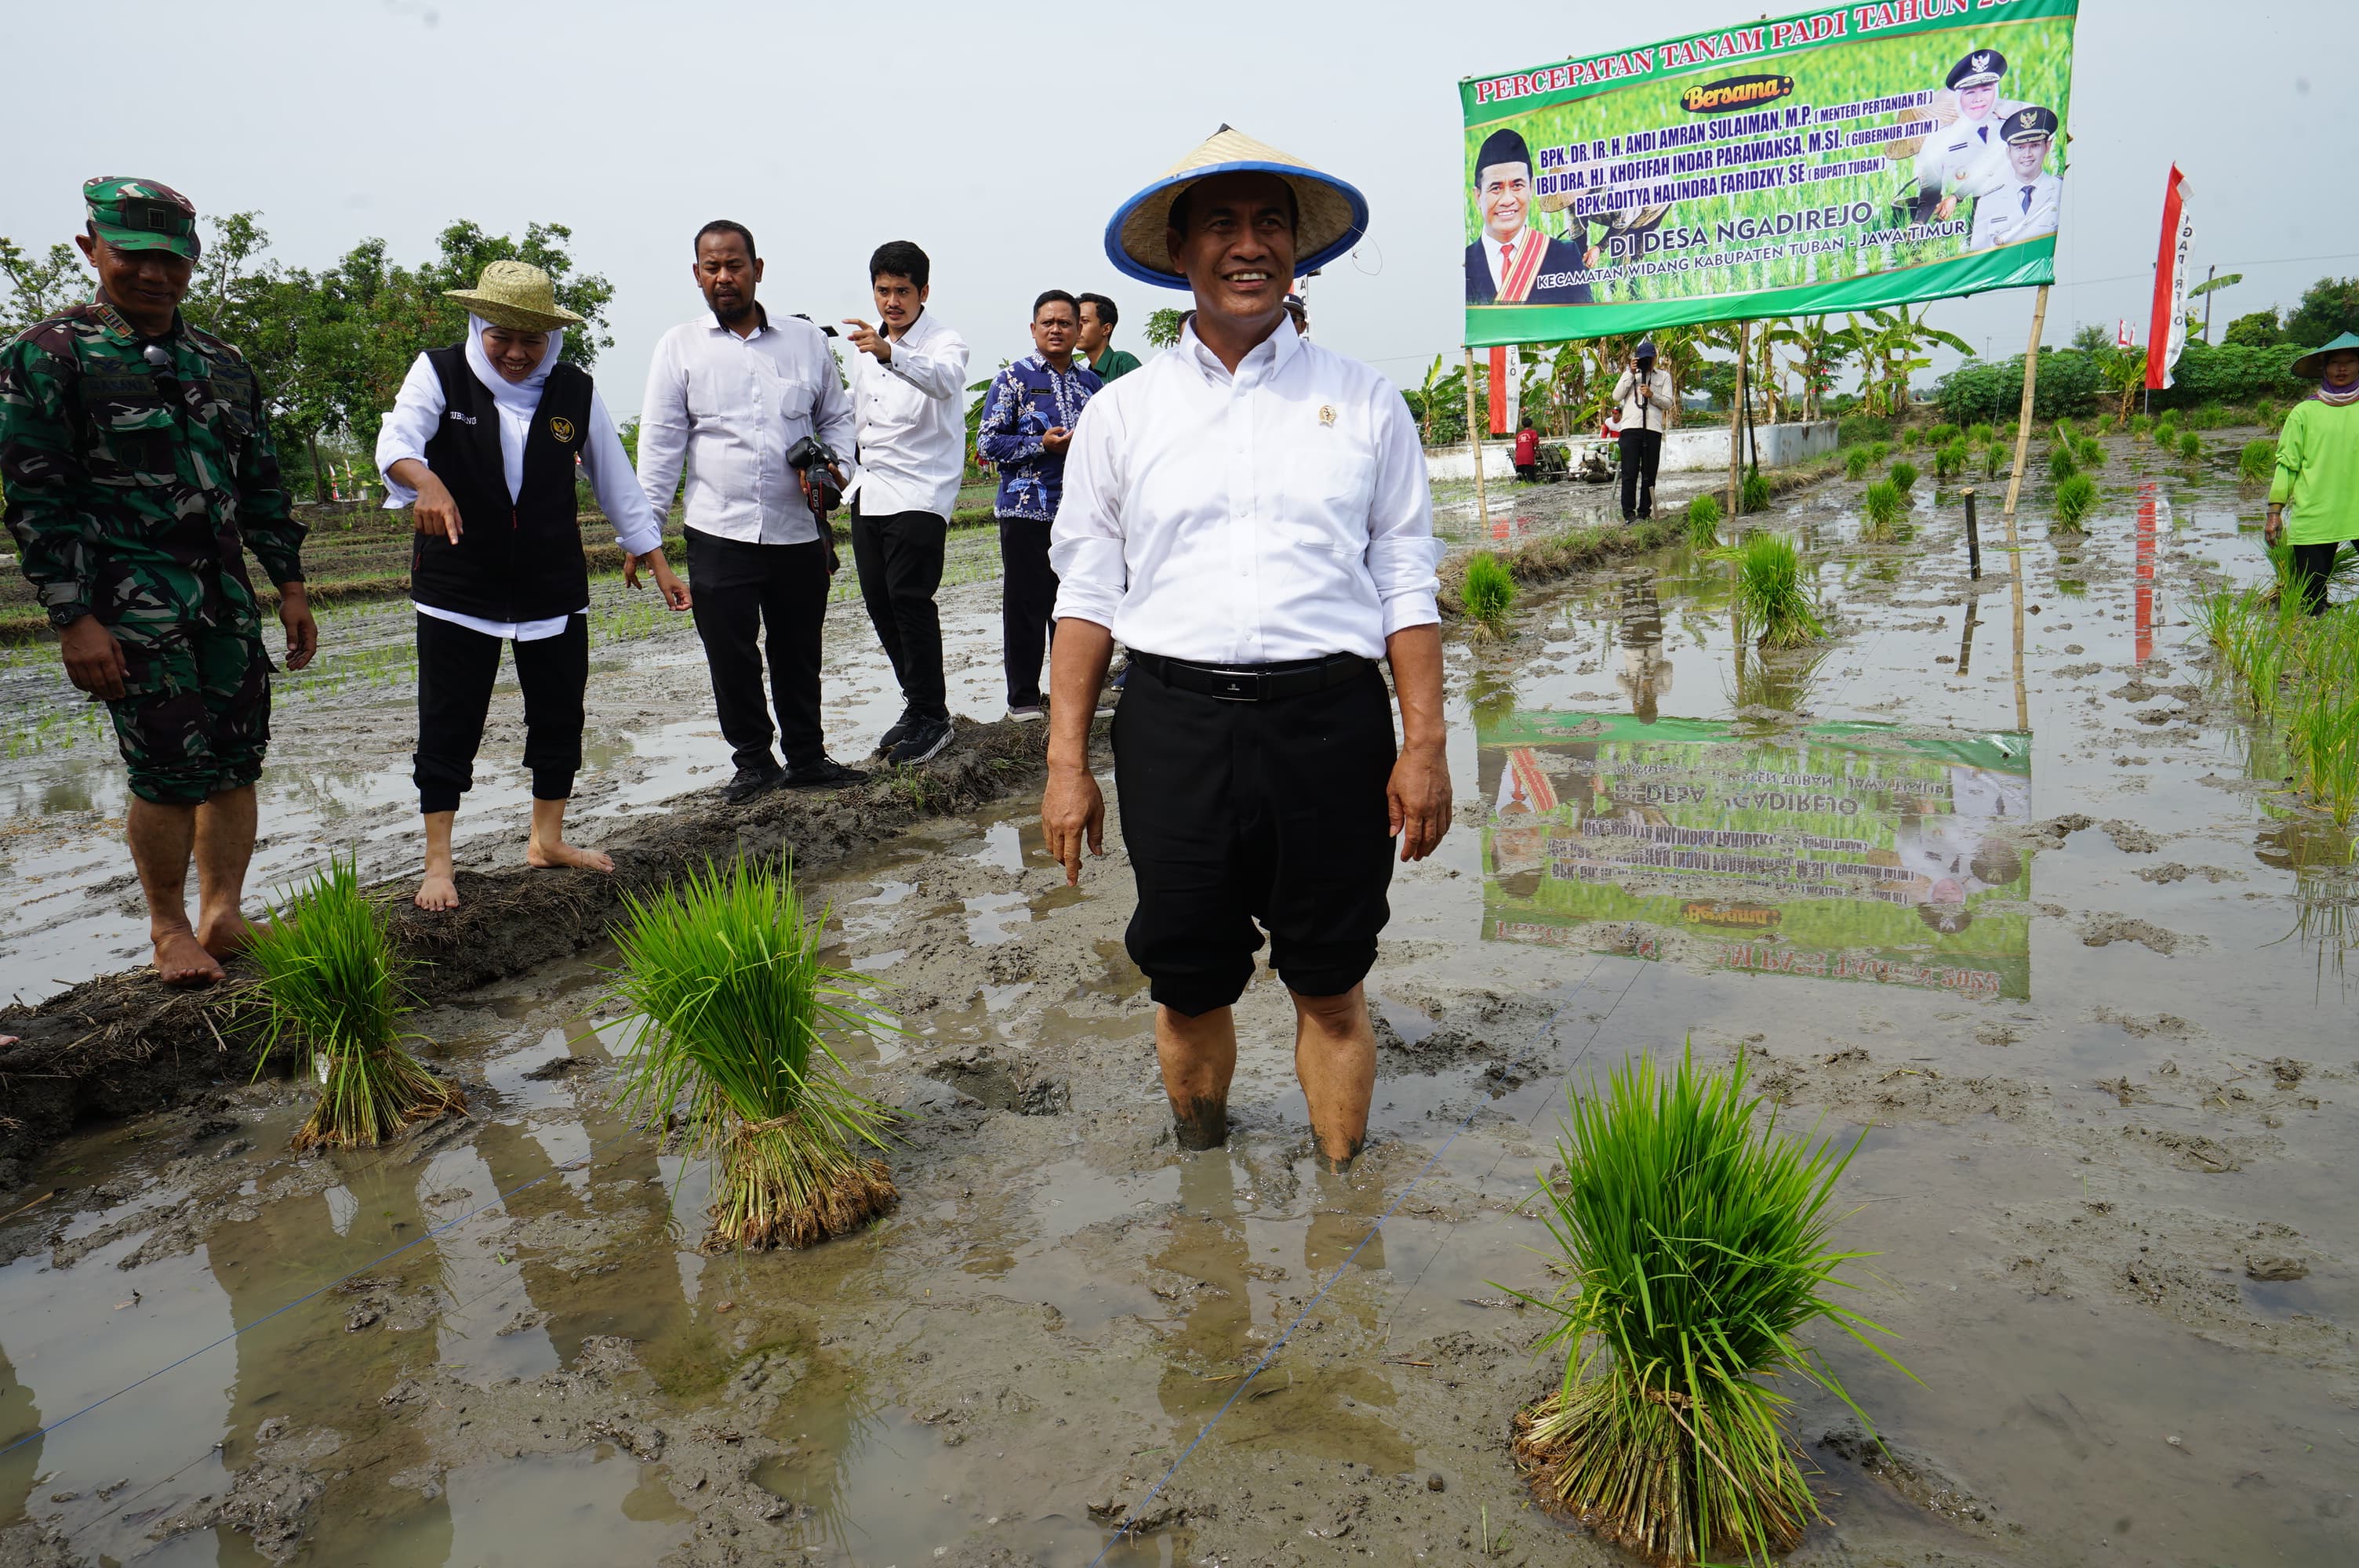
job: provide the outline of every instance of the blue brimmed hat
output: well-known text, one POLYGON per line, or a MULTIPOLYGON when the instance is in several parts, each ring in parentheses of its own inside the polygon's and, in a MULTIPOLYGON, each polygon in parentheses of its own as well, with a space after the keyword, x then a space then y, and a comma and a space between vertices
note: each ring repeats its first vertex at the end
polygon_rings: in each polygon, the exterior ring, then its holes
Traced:
POLYGON ((1299 210, 1295 273, 1305 276, 1348 252, 1365 231, 1369 216, 1365 199, 1356 188, 1223 124, 1218 132, 1118 209, 1105 228, 1105 250, 1115 268, 1140 281, 1167 287, 1187 288, 1187 279, 1170 261, 1167 243, 1170 207, 1182 190, 1203 178, 1232 172, 1267 172, 1285 179, 1296 195, 1299 210))
POLYGON ((2293 361, 2289 368, 2290 374, 2299 379, 2319 379, 2323 377, 2326 359, 2335 353, 2347 351, 2359 351, 2359 335, 2345 331, 2333 340, 2312 350, 2293 361))

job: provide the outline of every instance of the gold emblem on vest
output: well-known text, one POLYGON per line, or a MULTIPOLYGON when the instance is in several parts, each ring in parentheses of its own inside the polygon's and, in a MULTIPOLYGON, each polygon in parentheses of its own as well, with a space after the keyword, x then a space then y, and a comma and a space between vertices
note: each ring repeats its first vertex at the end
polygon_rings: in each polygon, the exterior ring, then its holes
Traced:
POLYGON ((560 445, 571 444, 574 435, 574 426, 571 420, 560 416, 552 416, 549 422, 550 434, 560 445))
POLYGON ((1321 427, 1332 427, 1337 418, 1336 411, 1332 406, 1322 405, 1317 413, 1321 427))

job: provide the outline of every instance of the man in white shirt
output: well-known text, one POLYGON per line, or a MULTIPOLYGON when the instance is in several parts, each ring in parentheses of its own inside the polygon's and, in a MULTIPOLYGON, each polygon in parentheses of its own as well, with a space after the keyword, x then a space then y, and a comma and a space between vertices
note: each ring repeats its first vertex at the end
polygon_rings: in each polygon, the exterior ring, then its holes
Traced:
POLYGON ((655 350, 640 417, 636 474, 658 518, 666 517, 686 461, 685 535, 696 624, 707 654, 719 723, 737 769, 723 796, 734 805, 774 787, 826 787, 862 781, 866 775, 834 762, 826 752, 821 716, 821 637, 834 555, 807 500, 808 481, 787 460, 799 439, 816 435, 850 467, 855 432, 852 407, 821 331, 800 318, 772 324, 755 297, 763 268, 746 228, 719 220, 698 232, 693 274, 712 313, 668 331, 655 350), (761 634, 764 631, 784 770, 771 755, 772 728, 764 705, 761 634))
POLYGON ((1344 1169, 1364 1141, 1375 1054, 1364 987, 1385 922, 1394 837, 1404 861, 1430 854, 1450 822, 1434 541, 1423 455, 1401 395, 1375 372, 1299 337, 1282 304, 1288 281, 1345 254, 1365 227, 1365 202, 1350 185, 1226 128, 1124 207, 1107 229, 1109 258, 1141 281, 1193 290, 1195 309, 1176 348, 1093 397, 1074 428, 1051 552, 1060 579, 1044 826, 1049 849, 1077 882, 1082 845, 1103 853, 1104 805, 1086 756, 1093 700, 1116 638, 1129 649, 1132 671, 1112 734, 1124 834, 1139 895, 1126 946, 1152 984, 1158 1058, 1182 1148, 1219 1146, 1237 1049, 1233 1012, 1266 931, 1296 1011, 1295 1058, 1321 1160, 1344 1169), (1403 723, 1398 754, 1379 658, 1390 660, 1403 723))
POLYGON ((929 258, 911 242, 895 241, 879 247, 871 257, 872 287, 883 330, 848 318, 853 401, 858 423, 860 474, 853 488, 852 540, 864 601, 903 694, 904 712, 877 742, 877 752, 897 765, 923 762, 939 753, 951 736, 936 598, 942 568, 947 528, 963 475, 965 436, 962 402, 969 350, 960 334, 929 313, 929 258))
POLYGON ((1980 250, 2056 232, 2060 218, 2060 178, 2043 170, 2059 126, 2056 115, 2044 106, 2027 106, 2008 116, 2002 128, 2011 177, 2005 184, 1977 200, 1968 249, 1980 250))

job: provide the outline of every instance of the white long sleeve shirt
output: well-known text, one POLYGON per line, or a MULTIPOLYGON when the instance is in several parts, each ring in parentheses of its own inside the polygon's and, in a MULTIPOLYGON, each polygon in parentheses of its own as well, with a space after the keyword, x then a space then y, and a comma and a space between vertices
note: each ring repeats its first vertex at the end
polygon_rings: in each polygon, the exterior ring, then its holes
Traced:
POLYGON ((2060 220, 2060 178, 2042 172, 2027 182, 2013 176, 2005 184, 1978 199, 1967 249, 1981 250, 2055 232, 2060 220))
POLYGON ((1678 402, 1669 373, 1658 368, 1651 373, 1643 390, 1635 373, 1625 369, 1617 380, 1612 395, 1619 407, 1620 429, 1667 430, 1678 402))
POLYGON ((1187 327, 1178 346, 1094 395, 1075 427, 1049 553, 1060 582, 1055 615, 1100 622, 1133 650, 1219 665, 1259 665, 1348 653, 1380 658, 1392 632, 1438 622, 1436 560, 1426 463, 1415 427, 1397 388, 1369 367, 1303 339, 1285 321, 1231 373, 1187 327))
POLYGON ((969 347, 959 333, 923 309, 901 339, 890 343, 890 358, 881 363, 875 356, 855 351, 850 354, 853 403, 858 428, 860 474, 854 491, 864 515, 879 516, 915 511, 950 518, 963 475, 965 453, 964 399, 969 347))
POLYGON ((742 338, 710 316, 669 330, 655 350, 642 406, 638 439, 638 476, 648 503, 665 516, 686 462, 685 526, 708 535, 745 543, 781 545, 812 542, 818 534, 787 453, 801 437, 815 432, 839 457, 848 482, 854 478, 854 419, 835 361, 817 326, 795 317, 774 322, 764 314, 751 336, 742 338))
MULTIPOLYGON (((658 514, 651 511, 602 398, 593 388, 587 433, 581 457, 581 466, 603 511, 616 529, 616 544, 631 554, 644 554, 659 546, 662 538, 658 514)), ((407 458, 428 463, 425 449, 441 425, 447 405, 439 375, 424 354, 419 354, 406 375, 393 408, 382 423, 374 458, 386 486, 386 509, 413 505, 417 492, 392 478, 391 467, 407 458)), ((559 634, 571 617, 558 617, 521 622, 500 622, 414 602, 418 612, 496 637, 529 642, 559 634)), ((520 493, 523 454, 532 413, 495 398, 505 476, 512 501, 520 493)))

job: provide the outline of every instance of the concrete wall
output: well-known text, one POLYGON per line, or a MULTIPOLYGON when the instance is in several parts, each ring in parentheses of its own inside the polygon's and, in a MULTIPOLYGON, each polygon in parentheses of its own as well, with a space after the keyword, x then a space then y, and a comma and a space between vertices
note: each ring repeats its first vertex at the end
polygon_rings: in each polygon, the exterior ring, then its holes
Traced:
MULTIPOLYGON (((1788 466, 1836 450, 1836 422, 1826 420, 1818 422, 1756 426, 1753 438, 1764 470, 1788 466)), ((1725 427, 1706 426, 1668 431, 1659 465, 1661 472, 1726 470, 1729 456, 1729 433, 1725 427)), ((1430 480, 1471 481, 1474 474, 1471 449, 1462 444, 1426 450, 1430 480)), ((1513 441, 1497 439, 1483 445, 1485 479, 1513 480, 1513 441)))

